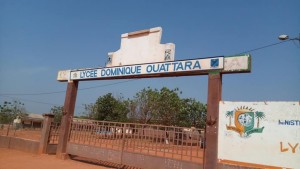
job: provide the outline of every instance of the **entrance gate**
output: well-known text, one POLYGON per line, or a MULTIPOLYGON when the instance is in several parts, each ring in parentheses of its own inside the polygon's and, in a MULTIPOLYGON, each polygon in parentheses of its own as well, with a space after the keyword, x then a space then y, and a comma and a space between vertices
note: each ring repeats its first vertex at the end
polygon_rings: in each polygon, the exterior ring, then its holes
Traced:
POLYGON ((87 158, 124 165, 151 169, 155 168, 159 169, 168 168, 201 168, 203 159, 203 141, 203 130, 168 126, 156 125, 150 125, 130 123, 125 123, 85 120, 74 120, 71 124, 70 134, 67 147, 66 153, 87 158))
MULTIPOLYGON (((170 77, 179 76, 208 75, 207 121, 206 122, 205 137, 206 141, 204 153, 203 167, 211 169, 217 168, 218 161, 217 157, 218 143, 218 123, 219 101, 221 101, 222 85, 222 74, 237 73, 246 73, 251 71, 251 59, 250 55, 244 55, 225 57, 221 56, 208 58, 174 61, 175 44, 160 44, 161 28, 152 28, 152 29, 123 34, 121 44, 121 49, 109 55, 106 67, 102 68, 69 70, 58 71, 58 81, 64 82, 68 82, 59 139, 57 149, 57 156, 61 157, 67 154, 80 155, 110 161, 114 159, 123 164, 127 164, 128 161, 133 161, 137 167, 146 168, 146 165, 162 164, 163 163, 173 167, 164 167, 167 168, 191 168, 192 162, 170 162, 168 156, 152 157, 152 153, 161 153, 165 155, 172 151, 171 157, 178 156, 175 152, 170 150, 170 147, 165 148, 167 144, 155 144, 161 151, 156 148, 154 152, 148 147, 142 146, 147 144, 153 145, 142 139, 148 136, 139 135, 140 131, 146 132, 138 126, 132 127, 133 124, 112 123, 115 125, 109 125, 107 132, 113 130, 113 139, 104 139, 101 133, 102 127, 107 128, 106 125, 96 122, 89 124, 73 122, 73 117, 79 81, 96 80, 106 80, 136 78, 170 77), (89 143, 92 142, 96 147, 84 143, 88 140, 81 141, 76 139, 76 134, 82 136, 82 130, 86 130, 85 134, 89 133, 89 143), (97 143, 98 138, 104 142, 108 140, 112 141, 112 149, 108 149, 97 143), (136 131, 129 135, 125 132, 129 130, 136 131), (144 156, 144 151, 151 153, 144 156), (140 153, 134 153, 139 149, 140 153), (137 146, 130 147, 132 144, 137 146), (178 163, 180 167, 176 167, 178 163)), ((174 145, 171 149, 179 150, 174 144, 179 140, 174 138, 176 138, 177 129, 164 126, 161 130, 159 126, 153 129, 158 132, 163 132, 165 135, 173 133, 174 137, 170 137, 168 141, 173 141, 170 145, 174 145)), ((190 154, 189 158, 193 159, 195 151, 189 151, 190 148, 182 147, 180 157, 182 161, 185 152, 190 154)), ((200 165, 194 165, 198 169, 200 165)), ((165 137, 160 139, 166 141, 165 137)), ((182 139, 182 143, 179 147, 184 145, 182 139)), ((200 143, 197 143, 198 148, 200 143)), ((194 150, 193 146, 190 147, 194 150)))

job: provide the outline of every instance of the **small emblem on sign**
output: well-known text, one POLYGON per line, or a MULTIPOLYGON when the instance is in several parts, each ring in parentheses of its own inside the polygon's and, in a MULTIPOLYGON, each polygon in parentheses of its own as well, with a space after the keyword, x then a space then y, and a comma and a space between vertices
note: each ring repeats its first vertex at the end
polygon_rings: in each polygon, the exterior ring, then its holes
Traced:
POLYGON ((211 59, 211 60, 210 64, 211 68, 219 67, 219 59, 211 59))
POLYGON ((253 112, 254 109, 253 109, 246 107, 243 106, 233 111, 227 111, 226 113, 226 117, 229 117, 229 125, 226 125, 227 130, 231 130, 240 134, 241 137, 249 137, 251 134, 256 133, 262 133, 264 128, 265 127, 259 128, 260 122, 260 120, 265 118, 265 114, 262 112, 258 112, 260 111, 253 112), (231 122, 231 118, 234 117, 234 125, 236 126, 232 126, 231 122), (257 128, 254 128, 255 124, 255 117, 257 120, 257 128))
POLYGON ((77 73, 74 73, 73 76, 73 78, 77 78, 77 73))
POLYGON ((165 61, 167 61, 171 60, 171 49, 166 49, 165 52, 165 61))

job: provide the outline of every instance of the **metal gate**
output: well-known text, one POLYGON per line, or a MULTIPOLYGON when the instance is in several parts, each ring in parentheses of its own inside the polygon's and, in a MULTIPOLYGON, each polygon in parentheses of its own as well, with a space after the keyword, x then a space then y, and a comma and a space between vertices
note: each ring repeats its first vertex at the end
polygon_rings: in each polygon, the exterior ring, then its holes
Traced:
POLYGON ((203 130, 192 128, 186 128, 169 126, 155 125, 150 125, 131 123, 125 123, 101 121, 84 120, 78 119, 72 121, 67 148, 67 153, 69 154, 92 159, 104 161, 141 168, 157 169, 164 168, 186 168, 190 169, 195 168, 202 168, 203 158, 203 130))

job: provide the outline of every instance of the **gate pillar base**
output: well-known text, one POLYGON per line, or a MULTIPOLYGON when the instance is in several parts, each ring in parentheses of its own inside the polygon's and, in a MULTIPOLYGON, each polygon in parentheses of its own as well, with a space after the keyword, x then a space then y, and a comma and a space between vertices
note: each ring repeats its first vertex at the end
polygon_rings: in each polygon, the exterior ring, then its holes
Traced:
POLYGON ((59 137, 56 154, 57 158, 63 158, 65 153, 66 153, 67 143, 69 139, 70 128, 74 113, 76 99, 78 86, 78 81, 70 81, 72 82, 68 82, 68 84, 66 94, 65 103, 64 101, 63 116, 61 122, 60 130, 59 133, 59 137))
POLYGON ((56 157, 60 159, 65 160, 70 159, 70 158, 69 154, 65 153, 60 153, 62 154, 57 154, 56 157))
POLYGON ((47 153, 47 146, 48 146, 50 131, 52 121, 53 123, 54 115, 52 114, 45 114, 43 115, 44 117, 42 132, 40 142, 39 149, 38 153, 40 154, 47 153))

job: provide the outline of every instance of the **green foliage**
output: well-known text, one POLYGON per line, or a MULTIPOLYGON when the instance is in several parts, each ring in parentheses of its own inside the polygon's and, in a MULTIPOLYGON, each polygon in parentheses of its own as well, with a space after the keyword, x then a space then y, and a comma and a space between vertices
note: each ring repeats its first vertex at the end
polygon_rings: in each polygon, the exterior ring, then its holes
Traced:
POLYGON ((91 119, 108 121, 131 122, 137 122, 145 124, 153 123, 157 124, 179 126, 189 127, 193 126, 199 128, 205 128, 206 112, 207 106, 194 99, 189 98, 187 99, 181 99, 180 96, 181 93, 178 88, 171 90, 165 87, 159 90, 155 89, 147 88, 141 89, 141 91, 137 92, 133 99, 128 99, 124 101, 122 97, 116 98, 110 93, 107 94, 98 98, 95 104, 85 104, 84 106, 85 108, 84 117, 91 119))
POLYGON ((92 103, 88 104, 83 104, 85 112, 84 110, 83 114, 84 115, 80 117, 82 118, 93 119, 96 119, 97 115, 97 105, 92 103))
POLYGON ((177 113, 177 116, 176 123, 178 126, 189 127, 193 126, 194 127, 200 128, 204 128, 206 119, 207 105, 205 104, 203 104, 196 100, 191 98, 187 98, 189 99, 182 99, 181 102, 181 107, 180 112, 177 113))
POLYGON ((264 119, 265 117, 265 116, 264 112, 260 112, 256 111, 255 114, 256 119, 257 117, 257 128, 259 128, 260 120, 260 119, 264 119))
POLYGON ((53 106, 50 111, 50 113, 54 114, 54 122, 59 123, 60 123, 63 115, 63 106, 53 106))
POLYGON ((157 100, 155 100, 157 106, 153 108, 156 109, 156 113, 154 115, 155 119, 161 122, 161 124, 166 125, 176 125, 176 117, 179 112, 180 114, 180 109, 182 104, 179 96, 179 89, 177 88, 173 90, 171 90, 165 87, 163 87, 160 91, 157 100))
POLYGON ((128 116, 131 122, 135 122, 136 121, 142 123, 154 123, 166 125, 180 126, 191 127, 191 126, 198 127, 205 127, 206 111, 206 105, 196 101, 195 99, 181 99, 179 96, 181 93, 178 88, 171 90, 165 87, 160 90, 148 88, 142 90, 136 94, 133 100, 127 100, 127 106, 130 112, 128 116))
POLYGON ((24 103, 21 102, 17 100, 13 100, 12 102, 4 101, 2 105, 0 105, 0 123, 10 123, 18 116, 22 118, 28 115, 26 112, 25 106, 24 103))
POLYGON ((115 121, 124 122, 127 120, 127 116, 128 110, 126 106, 124 101, 122 101, 122 98, 115 99, 117 98, 113 97, 112 93, 109 93, 105 95, 98 98, 95 104, 95 107, 96 111, 94 117, 94 119, 98 120, 111 121, 115 121))
POLYGON ((226 113, 226 117, 229 117, 229 125, 230 127, 232 122, 231 119, 233 117, 233 113, 235 112, 232 111, 227 111, 226 113))
POLYGON ((233 117, 233 111, 227 111, 226 113, 226 117, 231 117, 229 118, 233 117))
POLYGON ((255 117, 258 119, 264 119, 265 117, 265 116, 264 112, 260 112, 256 111, 255 113, 255 117))
POLYGON ((157 109, 158 103, 157 101, 159 97, 159 93, 157 90, 153 90, 149 88, 142 90, 135 95, 133 100, 128 100, 126 104, 130 111, 128 115, 132 122, 133 121, 137 121, 141 123, 149 123, 155 114, 159 114, 158 113, 157 109))

